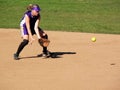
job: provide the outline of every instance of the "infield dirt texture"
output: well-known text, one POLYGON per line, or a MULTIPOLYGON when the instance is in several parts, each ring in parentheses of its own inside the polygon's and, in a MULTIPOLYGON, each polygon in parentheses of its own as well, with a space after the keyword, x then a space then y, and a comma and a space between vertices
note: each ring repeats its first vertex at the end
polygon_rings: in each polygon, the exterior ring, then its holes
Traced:
POLYGON ((42 49, 37 42, 37 38, 35 36, 35 42, 31 45, 26 46, 20 55, 22 59, 21 58, 18 62, 13 59, 13 55, 22 39, 20 37, 20 31, 15 29, 0 29, 0 90, 120 90, 120 35, 101 34, 79 33, 74 32, 46 31, 48 34, 51 41, 50 45, 49 46, 49 50, 55 52, 76 52, 76 54, 65 54, 60 56, 62 57, 58 58, 52 58, 44 59, 40 57, 34 57, 38 54, 41 53, 42 49), (91 42, 91 37, 92 37, 95 36, 97 40, 96 42, 91 42))

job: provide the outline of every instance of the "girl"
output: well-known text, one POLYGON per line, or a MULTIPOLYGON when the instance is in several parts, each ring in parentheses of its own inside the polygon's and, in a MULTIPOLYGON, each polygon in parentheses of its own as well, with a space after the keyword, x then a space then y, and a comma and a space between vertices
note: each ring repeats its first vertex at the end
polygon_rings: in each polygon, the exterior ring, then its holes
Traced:
MULTIPOLYGON (((33 5, 30 4, 27 8, 27 10, 24 15, 20 23, 21 31, 23 40, 20 44, 18 48, 16 53, 14 54, 14 58, 15 60, 19 60, 19 55, 20 53, 27 44, 30 43, 32 44, 35 39, 33 37, 34 34, 36 34, 38 38, 38 40, 42 38, 48 39, 48 37, 46 33, 40 28, 39 27, 40 17, 41 19, 39 11, 40 13, 41 9, 37 4, 33 5)), ((47 49, 47 47, 43 47, 43 56, 44 56, 46 57, 49 53, 47 49)))

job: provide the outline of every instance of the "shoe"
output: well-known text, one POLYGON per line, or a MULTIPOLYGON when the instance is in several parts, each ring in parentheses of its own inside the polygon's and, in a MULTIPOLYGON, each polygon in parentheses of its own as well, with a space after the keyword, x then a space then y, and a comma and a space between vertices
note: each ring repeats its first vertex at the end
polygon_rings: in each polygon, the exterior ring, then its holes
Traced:
POLYGON ((14 55, 14 60, 19 60, 19 55, 15 54, 14 55))
POLYGON ((43 52, 42 57, 46 58, 50 57, 50 52, 48 50, 47 52, 43 52))
POLYGON ((44 55, 42 54, 38 54, 37 57, 42 57, 44 55))

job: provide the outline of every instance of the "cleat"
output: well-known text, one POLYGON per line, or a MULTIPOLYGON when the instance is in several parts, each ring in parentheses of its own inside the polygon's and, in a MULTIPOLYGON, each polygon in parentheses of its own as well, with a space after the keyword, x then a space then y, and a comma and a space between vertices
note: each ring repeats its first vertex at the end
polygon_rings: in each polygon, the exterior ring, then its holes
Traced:
POLYGON ((14 55, 14 60, 19 60, 19 55, 15 54, 14 55))
POLYGON ((47 52, 43 52, 42 57, 47 58, 51 57, 50 56, 50 52, 48 50, 47 52))
POLYGON ((42 57, 44 55, 42 54, 38 54, 37 57, 42 57))

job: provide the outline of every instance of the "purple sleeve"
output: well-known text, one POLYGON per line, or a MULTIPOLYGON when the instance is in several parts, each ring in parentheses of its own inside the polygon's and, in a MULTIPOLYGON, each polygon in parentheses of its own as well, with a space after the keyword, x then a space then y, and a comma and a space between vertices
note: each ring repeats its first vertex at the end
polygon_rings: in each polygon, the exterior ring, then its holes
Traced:
POLYGON ((30 18, 31 16, 31 12, 29 11, 28 10, 25 14, 30 18))

